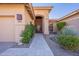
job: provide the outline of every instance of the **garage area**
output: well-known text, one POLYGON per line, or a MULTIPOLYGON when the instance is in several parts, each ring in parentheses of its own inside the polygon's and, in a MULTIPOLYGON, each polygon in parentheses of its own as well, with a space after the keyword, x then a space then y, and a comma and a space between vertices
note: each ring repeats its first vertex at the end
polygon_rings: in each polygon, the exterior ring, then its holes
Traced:
POLYGON ((14 22, 15 24, 15 19, 13 18, 16 18, 12 15, 0 15, 0 42, 15 42, 15 25, 14 22))

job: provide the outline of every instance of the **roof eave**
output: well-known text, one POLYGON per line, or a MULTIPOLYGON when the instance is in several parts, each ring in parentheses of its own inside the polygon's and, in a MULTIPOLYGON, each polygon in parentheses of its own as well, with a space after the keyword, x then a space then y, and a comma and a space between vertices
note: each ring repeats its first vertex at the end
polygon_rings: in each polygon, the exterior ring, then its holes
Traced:
POLYGON ((34 21, 35 18, 33 8, 31 3, 26 3, 29 5, 24 5, 29 8, 27 10, 34 21))
POLYGON ((65 16, 61 18, 59 18, 59 21, 62 21, 64 19, 76 14, 79 13, 79 9, 78 9, 74 11, 65 16))

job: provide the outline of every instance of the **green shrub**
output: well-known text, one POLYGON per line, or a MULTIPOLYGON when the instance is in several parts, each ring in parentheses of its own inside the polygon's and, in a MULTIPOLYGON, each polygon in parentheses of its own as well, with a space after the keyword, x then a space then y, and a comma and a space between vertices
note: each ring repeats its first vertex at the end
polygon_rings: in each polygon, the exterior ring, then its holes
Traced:
POLYGON ((21 36, 22 38, 21 42, 25 44, 28 43, 29 43, 30 39, 32 38, 34 34, 34 30, 35 30, 33 25, 31 24, 30 25, 26 25, 25 28, 25 29, 22 34, 21 36))
POLYGON ((60 30, 67 24, 64 22, 58 22, 57 25, 58 30, 60 30))
POLYGON ((58 41, 60 45, 66 49, 68 49, 74 51, 79 49, 79 38, 77 36, 69 35, 61 35, 58 37, 58 41))
POLYGON ((79 50, 79 37, 75 35, 77 34, 73 33, 75 32, 69 29, 66 29, 66 28, 62 30, 61 31, 58 35, 57 38, 58 43, 64 48, 67 49, 74 51, 79 50))
POLYGON ((62 28, 64 29, 60 30, 58 34, 61 35, 59 34, 70 35, 76 35, 75 31, 68 28, 62 28))

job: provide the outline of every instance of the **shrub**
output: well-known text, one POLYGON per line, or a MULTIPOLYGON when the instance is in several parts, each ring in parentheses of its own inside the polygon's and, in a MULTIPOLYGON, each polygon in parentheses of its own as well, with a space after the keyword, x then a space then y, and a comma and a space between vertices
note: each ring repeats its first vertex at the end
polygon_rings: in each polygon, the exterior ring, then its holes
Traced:
POLYGON ((74 51, 79 49, 79 38, 75 36, 71 35, 61 35, 58 37, 58 41, 60 45, 66 49, 68 49, 74 51))
POLYGON ((57 25, 58 30, 60 30, 67 24, 64 22, 58 22, 57 25))
POLYGON ((75 31, 68 28, 64 28, 60 31, 59 32, 58 34, 61 35, 59 34, 68 35, 76 35, 76 32, 75 31))
POLYGON ((33 37, 34 33, 34 27, 31 23, 30 25, 26 25, 25 28, 25 29, 22 34, 22 36, 21 34, 22 38, 21 42, 25 44, 28 43, 29 43, 30 39, 33 37))
POLYGON ((74 34, 74 32, 70 31, 72 32, 68 32, 71 30, 68 31, 66 30, 62 30, 61 34, 60 32, 57 38, 58 40, 58 42, 63 48, 68 49, 74 51, 78 50, 79 48, 79 37, 74 34))

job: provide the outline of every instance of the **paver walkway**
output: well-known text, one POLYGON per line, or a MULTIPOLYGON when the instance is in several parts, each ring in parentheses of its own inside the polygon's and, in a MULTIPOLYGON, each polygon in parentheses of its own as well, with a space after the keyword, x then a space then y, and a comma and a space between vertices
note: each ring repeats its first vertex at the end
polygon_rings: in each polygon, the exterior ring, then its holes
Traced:
POLYGON ((31 44, 29 48, 11 48, 7 50, 0 55, 2 55, 7 56, 5 55, 14 56, 53 56, 53 54, 51 50, 45 40, 42 34, 35 34, 35 35, 31 44))

